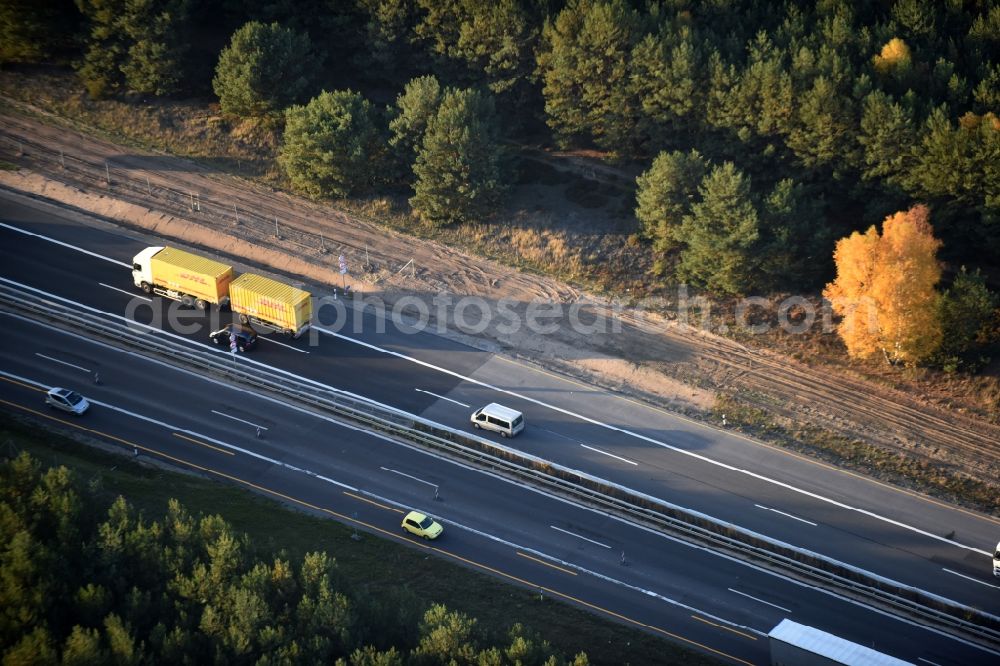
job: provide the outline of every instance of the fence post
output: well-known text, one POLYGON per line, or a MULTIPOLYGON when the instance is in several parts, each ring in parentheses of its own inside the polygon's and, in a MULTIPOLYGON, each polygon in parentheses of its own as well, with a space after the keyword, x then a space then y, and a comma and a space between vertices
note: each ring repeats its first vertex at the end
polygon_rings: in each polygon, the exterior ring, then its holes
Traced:
POLYGON ((105 164, 106 170, 106 177, 107 185, 110 186, 110 174, 108 162, 106 160, 105 164))
POLYGON ((148 176, 146 176, 147 190, 149 196, 152 196, 151 191, 151 185, 148 176))
POLYGON ((275 226, 275 238, 280 239, 279 229, 278 224, 278 220, 276 216, 275 216, 274 220, 275 226))
POLYGON ((193 192, 189 190, 190 202, 190 210, 193 212, 195 210, 194 205, 194 199, 193 192))
POLYGON ((319 234, 321 242, 321 254, 326 254, 327 250, 325 246, 325 240, 324 236, 322 232, 319 233, 319 234))
POLYGON ((60 148, 60 159, 61 166, 65 171, 65 165, 64 154, 62 150, 60 148))
POLYGON ((235 224, 238 225, 240 224, 240 220, 238 214, 238 210, 236 205, 234 201, 233 207, 234 209, 235 220, 235 224))

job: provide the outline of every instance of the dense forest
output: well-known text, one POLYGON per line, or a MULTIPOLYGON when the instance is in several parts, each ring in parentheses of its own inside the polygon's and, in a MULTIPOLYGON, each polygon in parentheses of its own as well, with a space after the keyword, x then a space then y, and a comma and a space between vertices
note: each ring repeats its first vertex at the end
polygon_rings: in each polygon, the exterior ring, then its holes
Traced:
POLYGON ((321 552, 309 553, 298 563, 257 547, 218 516, 193 516, 174 500, 164 516, 151 520, 134 510, 124 498, 109 496, 94 479, 85 484, 65 467, 44 468, 25 452, 14 458, 0 462, 0 643, 3 664, 226 664, 331 663, 359 666, 456 663, 490 665, 513 664, 557 666, 566 663, 583 666, 589 662, 583 653, 567 662, 545 641, 515 623, 499 644, 490 644, 474 619, 438 604, 422 603, 411 591, 386 592, 377 599, 364 593, 365 581, 342 581, 334 556, 321 552))
POLYGON ((1000 5, 989 0, 495 0, 262 0, 255 2, 192 0, 4 0, 0 14, 0 59, 4 62, 71 62, 91 97, 200 96, 218 101, 224 114, 273 122, 284 134, 278 158, 291 186, 313 197, 347 197, 379 192, 404 192, 415 215, 433 226, 488 219, 502 205, 514 179, 511 141, 599 151, 611 162, 640 166, 635 209, 657 275, 723 296, 807 290, 816 293, 834 277, 834 243, 915 205, 924 205, 944 263, 942 289, 956 277, 996 287, 1000 249, 1000 5))

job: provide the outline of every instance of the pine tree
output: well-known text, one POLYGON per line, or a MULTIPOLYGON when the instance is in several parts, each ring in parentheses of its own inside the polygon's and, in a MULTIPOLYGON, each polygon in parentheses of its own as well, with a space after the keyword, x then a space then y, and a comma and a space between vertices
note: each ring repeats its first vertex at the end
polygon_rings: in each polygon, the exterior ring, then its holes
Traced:
POLYGON ((653 162, 650 168, 637 178, 636 216, 642 225, 645 236, 653 241, 653 249, 658 255, 655 269, 660 274, 666 269, 665 256, 678 246, 681 241, 679 234, 685 216, 689 214, 698 193, 698 188, 708 169, 708 163, 696 150, 686 154, 676 151, 671 153, 661 152, 653 162))
POLYGON ((4 0, 0 5, 0 64, 11 62, 39 62, 50 57, 60 50, 69 46, 74 37, 81 16, 72 0, 4 0))
POLYGON ((914 164, 913 154, 917 136, 910 112, 884 92, 876 90, 865 96, 858 140, 862 148, 864 165, 862 173, 864 178, 872 180, 881 180, 888 184, 899 185, 903 183, 914 164))
POLYGON ((788 131, 791 125, 793 104, 793 92, 792 79, 784 64, 782 53, 763 32, 750 46, 750 60, 732 91, 729 102, 733 108, 729 117, 739 117, 739 124, 733 125, 734 129, 748 128, 761 136, 771 136, 788 131))
POLYGON ((763 199, 760 209, 761 225, 760 260, 760 270, 767 285, 773 288, 785 288, 813 286, 828 269, 827 258, 833 239, 825 218, 823 200, 805 186, 790 179, 783 179, 777 183, 772 191, 763 199))
POLYGON ((982 117, 966 113, 955 126, 949 118, 947 107, 942 106, 935 109, 929 116, 916 153, 916 164, 906 180, 907 187, 911 192, 924 197, 946 197, 962 206, 973 206, 996 210, 1000 208, 1000 171, 997 166, 1000 155, 1000 122, 992 114, 982 117))
POLYGON ((685 27, 674 31, 665 31, 659 35, 648 34, 634 47, 630 62, 630 84, 641 108, 637 128, 637 142, 661 149, 672 142, 674 133, 689 130, 698 125, 705 109, 706 67, 699 43, 690 28, 685 27))
POLYGON ((810 90, 798 100, 796 119, 789 131, 786 143, 794 152, 803 165, 812 170, 828 170, 838 177, 859 165, 859 157, 854 136, 856 123, 852 100, 837 89, 833 82, 824 76, 820 76, 814 82, 810 90))
POLYGON ((363 31, 365 48, 358 51, 353 60, 356 67, 369 73, 372 78, 386 78, 394 80, 401 74, 420 67, 426 62, 427 58, 414 44, 416 40, 415 29, 417 22, 417 6, 413 0, 358 0, 357 4, 364 21, 363 31))
POLYGON ((938 296, 934 288, 941 275, 935 254, 940 246, 929 223, 929 210, 924 206, 916 206, 904 213, 898 213, 886 218, 881 236, 873 225, 864 235, 857 233, 838 241, 834 255, 838 277, 825 288, 824 296, 831 301, 835 312, 843 317, 837 330, 851 356, 864 359, 880 353, 889 363, 917 364, 933 355, 943 341, 938 305, 938 296))
POLYGON ((186 40, 191 0, 134 0, 126 3, 126 11, 122 19, 122 29, 128 37, 129 44, 126 58, 121 67, 127 89, 144 94, 167 95, 180 91, 184 78, 184 56, 188 49, 186 40))
POLYGON ((148 94, 163 95, 174 93, 181 89, 184 79, 185 31, 190 11, 190 0, 79 0, 78 5, 88 24, 89 33, 82 63, 79 68, 79 74, 91 97, 100 98, 125 90, 148 94))
POLYGON ((76 624, 67 638, 63 647, 62 656, 62 664, 69 666, 97 666, 108 663, 108 655, 102 647, 99 633, 97 629, 83 627, 76 624))
POLYGON ((730 161, 709 171, 699 187, 700 201, 692 205, 690 214, 685 217, 679 235, 685 244, 678 269, 678 277, 718 294, 743 294, 757 287, 755 247, 759 238, 759 217, 750 197, 750 182, 730 161))
POLYGON ((507 188, 508 177, 492 100, 481 93, 471 90, 450 90, 445 93, 437 113, 430 119, 413 168, 415 178, 414 195, 409 202, 421 219, 433 224, 445 224, 481 219, 494 212, 507 188))
POLYGON ((276 23, 265 24, 252 20, 234 33, 228 46, 221 52, 212 84, 224 112, 244 117, 269 115, 279 112, 300 99, 310 87, 310 78, 317 64, 311 52, 311 43, 307 35, 297 33, 276 23))
POLYGON ((126 0, 78 0, 77 4, 85 19, 88 33, 83 58, 78 67, 78 73, 91 98, 103 98, 117 93, 124 84, 124 77, 121 70, 126 58, 129 45, 121 25, 126 9, 126 0))
POLYGON ((436 78, 428 75, 414 79, 407 83, 403 92, 397 97, 392 119, 389 124, 390 137, 389 144, 393 150, 397 163, 404 168, 407 173, 406 180, 412 177, 412 167, 419 148, 422 143, 429 121, 437 112, 440 105, 442 93, 440 84, 436 78))
POLYGON ((359 94, 349 91, 323 92, 304 106, 294 106, 287 109, 285 114, 286 124, 284 139, 278 160, 295 188, 315 197, 331 196, 344 197, 368 190, 372 186, 384 160, 382 153, 383 138, 376 125, 374 106, 359 94))
POLYGON ((892 16, 898 23, 906 29, 909 34, 915 37, 929 38, 934 35, 936 21, 934 4, 932 0, 895 0, 892 7, 892 16))
POLYGON ((464 61, 499 99, 509 98, 512 103, 523 102, 528 96, 528 88, 534 77, 534 60, 533 53, 539 38, 539 31, 519 0, 499 0, 495 2, 470 4, 470 14, 460 23, 457 41, 450 50, 451 55, 464 61))
POLYGON ((454 662, 464 664, 474 664, 478 646, 474 632, 477 620, 459 612, 452 612, 440 604, 434 604, 426 612, 421 623, 419 644, 414 652, 415 656, 440 662, 454 662))
POLYGON ((538 67, 543 84, 546 119, 561 145, 567 146, 575 137, 589 137, 602 148, 627 156, 633 153, 632 137, 638 113, 638 104, 631 93, 628 65, 629 55, 642 36, 639 15, 622 0, 579 0, 571 3, 543 28, 538 67))
MULTIPOLYGON (((1000 64, 989 64, 984 66, 985 72, 978 84, 974 87, 973 94, 973 98, 982 111, 1000 110, 1000 64)), ((1000 18, 1000 5, 996 9, 1000 18)))
POLYGON ((961 368, 967 371, 973 371, 988 363, 990 359, 983 355, 983 350, 1000 338, 1000 296, 987 288, 985 277, 977 270, 971 273, 963 266, 951 285, 942 295, 939 302, 939 314, 942 332, 942 344, 935 358, 935 363, 950 371, 961 368))

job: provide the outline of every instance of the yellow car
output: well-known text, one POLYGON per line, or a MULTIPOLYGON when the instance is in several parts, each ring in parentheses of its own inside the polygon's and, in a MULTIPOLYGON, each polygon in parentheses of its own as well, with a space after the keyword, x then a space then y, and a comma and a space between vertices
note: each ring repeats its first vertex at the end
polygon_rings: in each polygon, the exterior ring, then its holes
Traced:
POLYGON ((408 532, 426 539, 436 539, 443 531, 443 527, 431 518, 423 514, 416 511, 410 511, 403 520, 401 525, 404 531, 408 532))

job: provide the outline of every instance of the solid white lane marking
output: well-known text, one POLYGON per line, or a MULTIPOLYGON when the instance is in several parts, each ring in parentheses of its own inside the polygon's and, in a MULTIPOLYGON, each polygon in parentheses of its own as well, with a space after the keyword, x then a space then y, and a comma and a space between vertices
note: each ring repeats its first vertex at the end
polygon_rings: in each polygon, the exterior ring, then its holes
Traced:
POLYGON ((855 512, 949 545, 988 556, 992 553, 944 537, 868 510, 851 506, 843 502, 792 485, 749 470, 739 468, 669 444, 627 429, 617 427, 574 412, 510 390, 501 388, 462 374, 398 352, 380 347, 327 329, 321 326, 315 326, 316 330, 325 334, 426 367, 473 384, 538 405, 597 426, 635 438, 733 472, 740 473, 756 479, 846 510, 855 512))
POLYGON ((41 234, 34 233, 21 228, 4 223, 0 223, 0 226, 25 235, 35 237, 88 255, 93 257, 131 269, 131 264, 113 259, 99 254, 41 234))
POLYGON ((778 605, 758 598, 732 588, 727 588, 729 591, 753 600, 760 603, 776 608, 790 614, 794 611, 791 610, 778 605))
POLYGON ((233 416, 224 413, 213 409, 211 412, 218 415, 252 426, 260 430, 268 431, 268 428, 246 420, 233 416))
POLYGON ((638 467, 638 463, 616 455, 607 452, 594 447, 589 446, 585 444, 579 445, 584 448, 604 455, 624 462, 638 467))
POLYGON ((920 661, 924 662, 931 665, 932 666, 941 666, 941 665, 934 662, 921 657, 916 658, 920 661))
MULTIPOLYGON (((609 430, 620 433, 728 470, 733 471, 846 510, 855 512, 948 545, 991 557, 992 553, 939 535, 871 511, 851 506, 845 503, 754 472, 733 466, 629 430, 617 427, 509 390, 498 387, 413 357, 340 334, 318 325, 313 328, 330 336, 390 355, 494 391, 504 393, 609 430)), ((0 277, 0 281, 21 287, 105 316, 111 316, 133 324, 151 329, 148 325, 139 324, 119 315, 102 311, 9 279, 0 277)), ((319 382, 302 377, 278 368, 247 359, 247 361, 276 372, 331 390, 337 390, 319 382)), ((167 331, 152 329, 190 344, 191 341, 167 331)), ((132 266, 104 257, 100 258, 129 267, 132 266)), ((398 413, 403 411, 387 405, 381 405, 398 413)), ((345 391, 338 391, 346 395, 355 395, 345 391)))
POLYGON ((381 470, 393 473, 427 485, 437 488, 438 484, 426 481, 415 476, 393 469, 385 467, 380 467, 381 470))
POLYGON ((112 286, 104 283, 98 283, 99 285, 109 289, 117 291, 127 295, 131 297, 138 298, 144 300, 148 302, 152 302, 152 299, 145 296, 141 296, 117 287, 112 286))
POLYGON ((466 408, 471 408, 471 405, 466 404, 450 398, 428 391, 419 388, 415 388, 415 391, 431 395, 437 398, 451 402, 457 404, 466 408))
POLYGON ((550 524, 551 529, 558 531, 577 538, 608 549, 611 549, 611 546, 588 538, 564 529, 558 527, 550 524))
POLYGON ((258 340, 264 341, 282 346, 297 352, 306 354, 311 353, 306 350, 303 350, 286 343, 275 340, 271 338, 259 335, 258 340))
MULTIPOLYGON (((532 492, 615 521, 689 548, 751 568, 767 576, 773 576, 791 584, 880 615, 892 621, 897 621, 999 657, 1000 652, 907 619, 834 592, 779 575, 771 571, 733 557, 627 521, 615 516, 609 516, 595 509, 570 502, 564 498, 533 488, 527 488, 532 492)), ((416 452, 436 458, 442 462, 485 474, 505 483, 515 483, 508 479, 464 464, 388 438, 380 433, 368 431, 348 423, 341 422, 331 417, 317 414, 300 407, 283 403, 274 398, 257 394, 155 359, 144 357, 60 329, 62 334, 161 366, 166 370, 190 376, 193 380, 206 381, 227 389, 244 393, 293 410, 390 443, 403 446, 416 452)), ((659 593, 652 589, 642 587, 549 555, 536 549, 504 539, 449 519, 449 525, 504 545, 547 558, 611 584, 652 597, 670 605, 684 609, 732 626, 742 628, 764 637, 767 631, 739 624, 659 593)), ((215 439, 193 431, 181 429, 144 416, 102 403, 95 403, 158 425, 191 434, 295 472, 299 472, 338 487, 367 495, 377 500, 405 509, 404 505, 377 494, 362 490, 306 469, 300 468, 215 439)), ((44 388, 44 384, 1 370, 0 374, 44 388)), ((2 313, 29 323, 38 323, 18 315, 2 313)))
MULTIPOLYGON (((342 488, 358 491, 357 488, 315 473, 309 470, 292 465, 217 439, 199 432, 177 426, 88 397, 90 403, 158 426, 167 430, 183 433, 215 444, 291 471, 305 474, 342 488)), ((205 380, 235 390, 239 390, 220 382, 203 377, 164 363, 117 349, 111 348, 117 351, 131 355, 146 361, 150 361, 179 372, 184 372, 193 376, 197 379, 205 380)), ((44 387, 42 383, 0 370, 0 374, 14 379, 44 387)), ((270 401, 275 401, 262 396, 257 396, 270 401)), ((303 413, 310 413, 303 409, 298 409, 303 413)), ((333 422, 333 419, 318 417, 333 422)))
POLYGON ((987 583, 976 578, 954 571, 947 568, 942 568, 944 571, 952 574, 983 585, 1000 590, 1000 586, 987 583))
POLYGON ((761 509, 769 511, 774 512, 787 517, 813 526, 817 526, 817 524, 813 522, 806 520, 785 512, 758 504, 755 504, 754 506, 761 509))
POLYGON ((71 363, 64 361, 36 352, 35 356, 57 363, 77 369, 87 373, 93 372, 90 369, 71 363))

